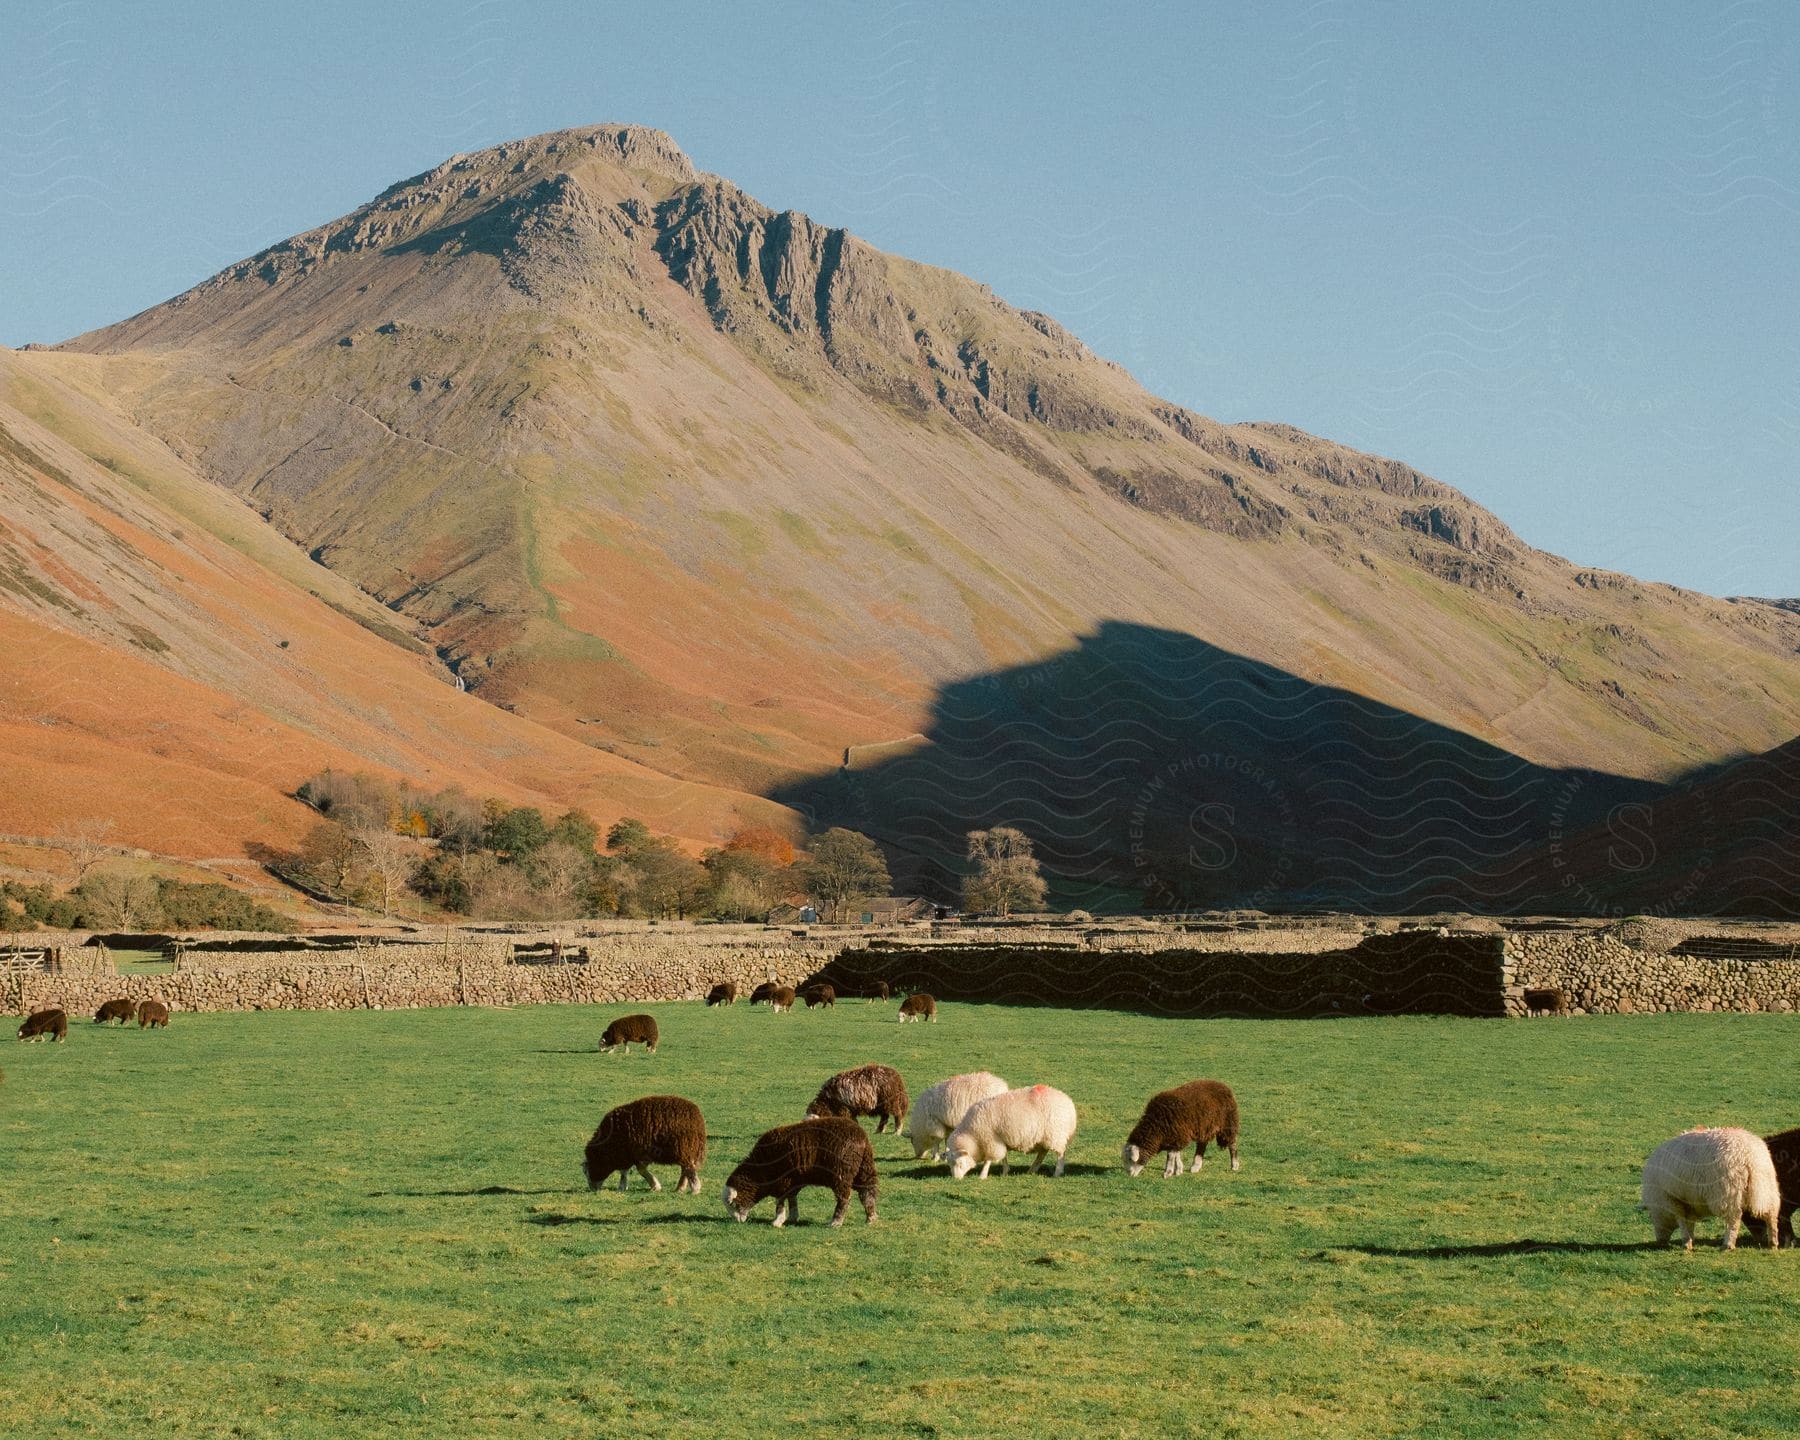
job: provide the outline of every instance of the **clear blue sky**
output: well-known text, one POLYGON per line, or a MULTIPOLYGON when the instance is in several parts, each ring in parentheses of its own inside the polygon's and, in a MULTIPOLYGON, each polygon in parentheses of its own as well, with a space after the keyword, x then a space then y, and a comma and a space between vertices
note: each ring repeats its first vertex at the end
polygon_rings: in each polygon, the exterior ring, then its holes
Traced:
POLYGON ((278 7, 207 0, 7 0, 0 8, 0 344, 58 340, 152 305, 259 247, 335 216, 454 152, 568 125, 624 120, 667 128, 700 166, 891 250, 977 276, 1011 302, 1051 312, 1158 392, 1220 419, 1277 419, 1404 459, 1473 494, 1536 544, 1578 560, 1720 593, 1800 594, 1800 6, 1781 0, 1722 5, 1521 3, 1473 7, 1378 0, 1107 6, 1084 4, 536 4, 324 0, 278 7))

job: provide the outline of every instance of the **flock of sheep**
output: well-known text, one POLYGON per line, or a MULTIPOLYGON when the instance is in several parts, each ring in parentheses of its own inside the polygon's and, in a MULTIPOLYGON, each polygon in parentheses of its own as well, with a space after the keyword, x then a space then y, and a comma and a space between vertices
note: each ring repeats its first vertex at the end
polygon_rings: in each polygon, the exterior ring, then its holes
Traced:
MULTIPOLYGON (((166 1005, 157 1000, 146 1000, 140 1003, 127 998, 107 1000, 95 1014, 94 1023, 127 1025, 135 1018, 141 1028, 167 1028, 170 1013, 166 1005)), ((54 1007, 35 1011, 28 1015, 19 1030, 17 1038, 21 1041, 36 1041, 65 1042, 68 1034, 68 1017, 65 1009, 54 1007)))
MULTIPOLYGON (((766 1130, 728 1177, 723 1195, 726 1208, 741 1223, 764 1197, 775 1200, 774 1226, 796 1219, 798 1192, 812 1186, 832 1190, 837 1202, 831 1225, 841 1226, 854 1194, 871 1222, 876 1219, 879 1187, 872 1144, 859 1119, 873 1116, 876 1134, 905 1127, 916 1159, 947 1162, 951 1177, 961 1179, 978 1165, 984 1179, 995 1162, 1008 1174, 1011 1154, 1031 1154, 1033 1173, 1051 1156, 1059 1178, 1079 1121, 1069 1095, 1044 1083, 1018 1088, 986 1071, 953 1076, 929 1087, 913 1104, 898 1070, 873 1062, 830 1076, 806 1108, 803 1120, 766 1130)), ((679 1190, 697 1194, 706 1153, 706 1123, 698 1106, 686 1097, 653 1094, 616 1107, 605 1115, 586 1146, 585 1169, 590 1188, 598 1189, 616 1173, 623 1191, 634 1168, 656 1190, 662 1189, 649 1165, 677 1165, 679 1190)), ((1121 1150, 1126 1170, 1135 1177, 1153 1155, 1165 1155, 1164 1177, 1181 1174, 1185 1149, 1194 1146, 1192 1173, 1199 1173, 1207 1144, 1229 1151, 1232 1171, 1240 1169, 1238 1107, 1231 1088, 1218 1080, 1197 1080, 1152 1096, 1121 1150)), ((635 1042, 654 1052, 660 1036, 654 1016, 639 1014, 616 1018, 605 1028, 599 1048, 624 1052, 635 1042)), ((937 1018, 933 997, 917 993, 903 1005, 901 1017, 937 1018)), ((751 997, 779 1008, 792 1006, 792 987, 772 987, 751 997)), ((728 982, 714 988, 708 1005, 735 1003, 736 988, 728 982)), ((834 1004, 831 986, 814 986, 807 993, 808 1003, 834 1004)))
MULTIPOLYGON (((875 1133, 906 1123, 915 1158, 947 1163, 952 1177, 960 1180, 979 1164, 983 1179, 997 1161, 1006 1175, 1012 1153, 1031 1153, 1033 1173, 1052 1155, 1058 1177, 1079 1119, 1071 1097, 1045 1084, 1016 1089, 987 1071, 952 1076, 928 1088, 913 1106, 900 1073, 885 1064, 868 1064, 831 1076, 808 1106, 803 1120, 766 1131, 726 1181, 725 1205, 740 1222, 763 1197, 775 1199, 774 1226, 795 1218, 797 1192, 812 1185, 832 1190, 838 1202, 831 1225, 841 1225, 853 1193, 872 1222, 878 1189, 872 1146, 858 1118, 875 1117, 875 1133)), ((1724 1248, 1733 1249, 1746 1222, 1772 1249, 1793 1238, 1792 1216, 1800 1200, 1800 1127, 1765 1138, 1739 1128, 1693 1129, 1658 1146, 1642 1168, 1641 1207, 1649 1213, 1657 1244, 1666 1244, 1678 1229, 1691 1250, 1696 1221, 1713 1216, 1724 1224, 1724 1248)), ((682 1097, 656 1094, 608 1111, 587 1146, 585 1163, 590 1189, 617 1173, 622 1190, 633 1168, 660 1191, 648 1164, 679 1166, 679 1189, 697 1194, 706 1153, 706 1123, 697 1105, 682 1097)), ((1164 1178, 1182 1173, 1185 1148, 1194 1145, 1191 1173, 1199 1173, 1207 1144, 1229 1151, 1232 1171, 1240 1169, 1238 1104, 1229 1085, 1203 1078, 1153 1095, 1121 1150, 1124 1168, 1135 1177, 1155 1155, 1165 1156, 1164 1178)), ((639 1013, 612 1020, 600 1040, 601 1051, 627 1051, 636 1043, 655 1053, 660 1037, 655 1017, 639 1013)), ((167 1027, 169 1011, 161 1002, 114 999, 100 1006, 94 1022, 167 1027)), ((66 1040, 69 1020, 63 1008, 30 1013, 18 1031, 19 1040, 66 1040)), ((765 984, 748 997, 779 1012, 793 1008, 795 987, 765 984)), ((937 1019, 934 997, 915 992, 900 1007, 900 1022, 937 1019)), ((803 993, 809 1009, 835 1005, 835 987, 818 982, 803 993)), ((735 1004, 736 984, 722 981, 707 997, 708 1006, 735 1004)), ((890 999, 887 983, 876 982, 867 999, 890 999)))
MULTIPOLYGON (((979 1164, 983 1179, 997 1161, 1006 1175, 1012 1153, 1031 1154, 1033 1173, 1052 1155, 1058 1177, 1079 1121, 1073 1100, 1044 1083, 1017 1089, 988 1071, 957 1075, 932 1085, 911 1104, 902 1076, 890 1066, 871 1063, 834 1075, 823 1084, 800 1121, 766 1131, 728 1178, 723 1199, 729 1212, 741 1222, 762 1198, 775 1199, 774 1226, 796 1219, 796 1196, 810 1185, 832 1190, 837 1202, 831 1225, 841 1226, 853 1193, 874 1221, 878 1187, 872 1144, 858 1120, 873 1116, 876 1134, 905 1125, 915 1158, 947 1163, 951 1177, 961 1179, 979 1164)), ((1800 1197, 1800 1127, 1764 1139, 1744 1129, 1692 1129, 1658 1146, 1642 1169, 1641 1207, 1649 1212, 1659 1246, 1678 1230, 1691 1250, 1696 1221, 1711 1216, 1725 1223, 1724 1248, 1733 1249, 1746 1222, 1774 1248, 1792 1237, 1792 1216, 1800 1197)), ((698 1194, 707 1132, 700 1108, 681 1096, 656 1095, 629 1102, 605 1114, 586 1149, 586 1173, 591 1189, 617 1174, 622 1191, 633 1168, 660 1191, 649 1164, 679 1165, 681 1189, 698 1194)), ((1199 1173, 1207 1144, 1229 1151, 1232 1171, 1240 1169, 1238 1105, 1231 1088, 1218 1080, 1199 1079, 1152 1096, 1120 1152, 1127 1174, 1137 1176, 1156 1155, 1163 1155, 1165 1179, 1182 1173, 1185 1147, 1194 1146, 1191 1173, 1199 1173)), ((659 1037, 655 1018, 640 1013, 611 1021, 599 1044, 604 1052, 641 1043, 654 1053, 659 1037)), ((794 987, 764 985, 749 997, 779 1010, 792 1009, 794 987)), ((936 1002, 927 994, 909 996, 900 1016, 936 1019, 936 1002)), ((808 1008, 835 1004, 834 987, 821 983, 806 990, 808 1008)), ((736 985, 722 981, 707 997, 708 1006, 735 1004, 736 985)), ((868 998, 889 999, 886 984, 868 998)))

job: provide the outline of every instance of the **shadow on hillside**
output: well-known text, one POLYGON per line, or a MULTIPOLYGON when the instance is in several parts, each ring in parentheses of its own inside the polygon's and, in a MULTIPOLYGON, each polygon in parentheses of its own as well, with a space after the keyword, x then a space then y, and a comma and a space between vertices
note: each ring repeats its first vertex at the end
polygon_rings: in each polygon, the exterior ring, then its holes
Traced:
POLYGON ((1339 907, 1396 914, 1451 908, 1500 912, 1549 908, 1559 897, 1535 858, 1552 839, 1606 815, 1613 806, 1657 794, 1659 786, 1597 771, 1549 769, 1445 725, 1166 629, 1108 621, 1068 652, 945 686, 937 696, 925 747, 790 783, 772 794, 819 826, 842 825, 868 832, 889 846, 899 888, 959 867, 967 830, 1014 823, 1029 834, 1066 899, 1136 896, 1150 909, 1339 907))
POLYGON ((1664 1249, 1653 1241, 1624 1242, 1547 1241, 1528 1239, 1480 1244, 1400 1247, 1346 1245, 1331 1247, 1335 1251, 1355 1253, 1384 1258, 1429 1259, 1496 1258, 1514 1255, 1528 1255, 1544 1253, 1565 1254, 1623 1254, 1664 1249))
POLYGON ((623 1217, 575 1215, 558 1212, 529 1213, 524 1219, 524 1223, 541 1227, 559 1227, 569 1225, 584 1225, 609 1226, 626 1223, 623 1217))

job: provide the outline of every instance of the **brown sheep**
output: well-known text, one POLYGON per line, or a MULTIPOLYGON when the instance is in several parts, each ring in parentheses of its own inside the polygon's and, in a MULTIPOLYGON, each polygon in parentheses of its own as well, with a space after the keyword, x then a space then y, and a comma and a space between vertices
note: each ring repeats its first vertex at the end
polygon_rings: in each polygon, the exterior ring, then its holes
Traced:
POLYGON ((636 1014, 615 1019, 608 1025, 599 1042, 599 1048, 604 1054, 616 1049, 629 1054, 629 1044, 635 1042, 642 1043, 651 1054, 655 1054, 659 1040, 658 1026, 654 1018, 646 1014, 636 1014))
POLYGON ((590 1189, 599 1189, 612 1174, 618 1173, 620 1191, 627 1190, 629 1171, 635 1168, 657 1192, 663 1187, 646 1167, 650 1163, 679 1165, 678 1191, 700 1192, 699 1171, 706 1158, 706 1128, 701 1110, 692 1101, 673 1095, 654 1095, 629 1102, 607 1111, 586 1147, 584 1165, 590 1189))
POLYGON ((878 1181, 871 1142, 858 1123, 846 1118, 824 1118, 778 1127, 763 1134, 727 1180, 724 1192, 725 1207, 739 1223, 747 1220, 750 1211, 765 1195, 776 1199, 775 1227, 797 1219, 797 1193, 802 1189, 814 1185, 832 1189, 838 1202, 830 1225, 842 1226, 852 1191, 860 1197, 869 1224, 877 1219, 878 1181))
POLYGON ((1240 1169, 1238 1150, 1239 1120, 1237 1102, 1229 1085, 1213 1080, 1196 1080, 1152 1096, 1122 1150, 1125 1167, 1132 1177, 1142 1172, 1148 1156, 1167 1152, 1164 1174, 1166 1179, 1182 1172, 1182 1152, 1189 1142, 1196 1146, 1191 1174, 1200 1173, 1203 1153, 1209 1142, 1230 1151, 1232 1172, 1240 1169))
POLYGON ((157 1000, 146 1000, 139 1004, 137 1012, 140 1028, 154 1027, 167 1028, 171 1012, 166 1005, 157 1000))
POLYGON ((714 985, 708 993, 705 1003, 709 1006, 726 1006, 735 1004, 737 999, 737 987, 734 982, 725 981, 714 985))
POLYGON ((899 1009, 898 1019, 900 1023, 905 1023, 909 1020, 929 1020, 935 1024, 937 1007, 934 997, 927 993, 920 992, 908 996, 899 1009))
POLYGON ((796 992, 792 986, 773 986, 768 997, 772 1011, 779 1013, 791 1011, 796 997, 796 992))
POLYGON ((68 1024, 66 1012, 60 1008, 48 1008, 30 1014, 18 1030, 18 1041, 41 1040, 48 1036, 53 1043, 66 1041, 68 1024))
POLYGON ((880 1134, 891 1119, 896 1135, 911 1106, 902 1076, 891 1067, 880 1064, 866 1064, 833 1076, 825 1082, 805 1112, 808 1118, 876 1116, 878 1122, 875 1133, 880 1134))
MULTIPOLYGON (((1779 1185, 1780 1199, 1778 1234, 1781 1245, 1791 1245, 1794 1241, 1794 1213, 1800 1206, 1800 1127, 1765 1137, 1779 1185)), ((1744 1224, 1760 1238, 1766 1239, 1766 1225, 1746 1215, 1744 1224)))
POLYGON ((806 988, 805 997, 807 1008, 834 1007, 836 999, 835 987, 827 983, 822 982, 806 988))
POLYGON ((769 1002, 776 987, 772 981, 758 983, 749 996, 748 1003, 752 1005, 759 1003, 769 1002))
POLYGON ((875 980, 869 984, 866 990, 865 999, 870 1002, 887 1002, 891 997, 892 993, 890 983, 884 980, 875 980))
POLYGON ((117 1022, 122 1025, 130 1022, 136 1015, 136 1002, 128 998, 119 998, 106 1001, 95 1014, 95 1023, 99 1024, 117 1022))
POLYGON ((1523 993, 1523 1003, 1528 1013, 1533 1015, 1542 1014, 1565 1016, 1570 1013, 1570 1004, 1567 996, 1562 990, 1554 988, 1526 988, 1523 993))

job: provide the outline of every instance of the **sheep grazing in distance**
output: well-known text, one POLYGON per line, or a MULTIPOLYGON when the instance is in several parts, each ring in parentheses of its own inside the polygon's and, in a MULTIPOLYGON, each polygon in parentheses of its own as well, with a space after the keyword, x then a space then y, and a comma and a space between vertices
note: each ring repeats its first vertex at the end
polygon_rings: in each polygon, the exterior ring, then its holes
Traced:
POLYGON ((53 1043, 66 1041, 68 1025, 66 1012, 60 1008, 48 1008, 30 1014, 19 1029, 17 1037, 19 1041, 37 1041, 49 1037, 53 1043))
POLYGON ((1009 1174, 1009 1152, 1032 1152, 1031 1173, 1037 1172, 1046 1154, 1056 1155, 1055 1176, 1064 1174, 1065 1153, 1078 1125, 1075 1105, 1065 1093, 1040 1083, 1027 1089, 1010 1090, 972 1105, 948 1139, 948 1154, 952 1178, 961 1179, 978 1163, 985 1179, 993 1162, 1001 1162, 1003 1175, 1009 1174))
POLYGON ((618 1189, 626 1191, 630 1170, 635 1168, 657 1192, 662 1185, 647 1169, 648 1164, 669 1164, 681 1167, 677 1190, 700 1193, 699 1171, 706 1159, 706 1128, 701 1110, 692 1101, 673 1095, 653 1095, 629 1102, 606 1112, 586 1147, 584 1163, 589 1189, 599 1189, 613 1173, 619 1175, 618 1189))
POLYGON ((900 1005, 898 1017, 900 1023, 905 1023, 910 1020, 929 1020, 935 1023, 937 1011, 936 1001, 929 993, 920 992, 908 996, 900 1005))
POLYGON ((167 1028, 170 1016, 169 1008, 163 1003, 155 1000, 147 1000, 140 1003, 137 1010, 138 1022, 141 1028, 167 1028))
POLYGON ((1149 1157, 1166 1151, 1165 1179, 1182 1173, 1182 1152, 1190 1142, 1196 1146, 1191 1173, 1200 1173, 1204 1149, 1210 1142, 1230 1151, 1232 1172, 1240 1169, 1238 1150, 1239 1114, 1234 1094, 1228 1085, 1214 1080, 1196 1080, 1152 1096, 1123 1147, 1122 1157, 1129 1176, 1141 1174, 1149 1157))
MULTIPOLYGON (((1800 1127, 1765 1137, 1775 1171, 1781 1197, 1779 1213, 1779 1237, 1782 1243, 1792 1244, 1794 1239, 1793 1216, 1800 1203, 1800 1127)), ((1764 1226, 1762 1220, 1746 1216, 1746 1223, 1756 1235, 1762 1236, 1764 1226)))
POLYGON ((641 1043, 653 1055, 656 1051, 659 1040, 658 1026, 654 1018, 646 1013, 619 1017, 610 1023, 600 1039, 599 1048, 603 1053, 609 1053, 616 1048, 628 1054, 630 1042, 641 1043))
POLYGON ((1528 1014, 1539 1015, 1567 1016, 1570 1012, 1570 1003, 1566 994, 1558 988, 1526 988, 1523 992, 1522 1000, 1528 1014))
POLYGON ((871 1003, 879 1001, 884 1003, 890 999, 892 993, 890 983, 884 980, 875 980, 868 985, 864 999, 871 1003))
POLYGON ((834 1007, 836 1000, 836 990, 831 984, 821 982, 807 988, 805 992, 805 1001, 808 1008, 834 1007))
POLYGON ((1781 1192, 1768 1144, 1748 1130, 1728 1127, 1690 1130, 1665 1142, 1650 1155, 1642 1171, 1641 1205, 1650 1213, 1657 1244, 1665 1244, 1679 1227, 1686 1249, 1692 1250, 1695 1221, 1710 1214, 1724 1221, 1723 1249, 1734 1250, 1745 1213, 1767 1227, 1769 1248, 1778 1248, 1781 1192))
POLYGON ((136 1017, 136 1002, 127 998, 119 998, 106 1001, 96 1013, 94 1019, 96 1024, 114 1023, 127 1024, 136 1017))
POLYGON ((791 1011, 796 997, 794 987, 783 985, 772 988, 768 997, 772 1012, 779 1013, 791 1011))
POLYGON ((776 987, 772 981, 767 981, 759 984, 752 990, 747 1003, 752 1005, 769 1002, 776 987))
POLYGON ((948 1155, 944 1143, 974 1104, 1009 1090, 1006 1080, 988 1072, 974 1072, 951 1077, 930 1087, 919 1096, 912 1109, 908 1130, 915 1157, 935 1160, 948 1155))
POLYGON ((737 986, 734 982, 726 981, 714 985, 710 990, 705 1002, 708 1007, 735 1005, 737 997, 737 986))
POLYGON ((724 1203, 735 1220, 743 1222, 760 1199, 773 1196, 777 1205, 772 1225, 779 1227, 797 1218, 797 1193, 811 1185, 832 1189, 838 1203, 830 1225, 842 1226, 852 1192, 860 1197, 869 1224, 877 1219, 878 1180, 870 1138, 854 1120, 834 1117, 803 1121, 770 1130, 760 1137, 744 1160, 731 1172, 724 1189, 724 1203))
POLYGON ((878 1122, 875 1133, 880 1134, 891 1119, 896 1134, 911 1107, 902 1076, 892 1067, 872 1063, 839 1073, 825 1082, 805 1112, 808 1118, 876 1116, 878 1122))

